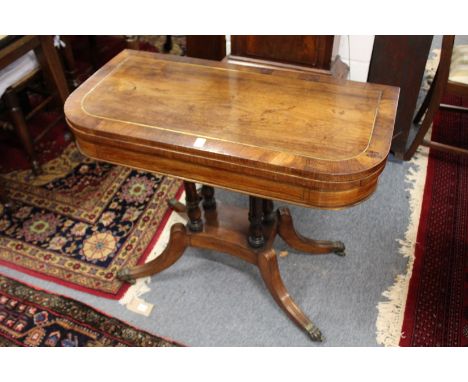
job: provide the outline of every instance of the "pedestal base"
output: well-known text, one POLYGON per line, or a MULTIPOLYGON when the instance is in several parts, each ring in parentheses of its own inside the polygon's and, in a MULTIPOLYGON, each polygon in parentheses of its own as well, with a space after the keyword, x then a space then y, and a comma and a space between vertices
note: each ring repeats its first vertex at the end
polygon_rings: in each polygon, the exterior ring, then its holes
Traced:
MULTIPOLYGON (((216 209, 204 210, 202 215, 203 227, 200 232, 193 232, 181 223, 174 224, 171 228, 169 243, 163 252, 155 259, 146 264, 124 269, 117 276, 122 280, 132 283, 138 278, 156 274, 171 266, 181 257, 187 247, 194 247, 208 249, 229 254, 240 258, 258 267, 265 283, 273 298, 289 317, 294 322, 308 334, 313 341, 322 341, 323 337, 320 331, 293 300, 289 294, 281 278, 276 254, 272 246, 275 237, 278 233, 289 246, 299 251, 311 254, 319 254, 334 253, 340 256, 345 255, 343 242, 319 241, 306 238, 296 232, 294 228, 291 215, 288 209, 283 207, 278 209, 272 218, 262 224, 265 242, 262 248, 252 248, 248 241, 249 225, 247 218, 249 210, 221 205, 216 209)), ((177 207, 178 213, 183 212, 183 205, 172 202, 168 203, 177 207)))

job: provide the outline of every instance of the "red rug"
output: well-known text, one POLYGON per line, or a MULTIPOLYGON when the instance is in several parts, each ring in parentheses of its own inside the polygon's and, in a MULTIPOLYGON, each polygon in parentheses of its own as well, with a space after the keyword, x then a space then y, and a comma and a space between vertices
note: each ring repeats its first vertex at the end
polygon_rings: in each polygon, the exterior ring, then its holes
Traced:
POLYGON ((43 165, 43 174, 32 178, 30 170, 18 171, 0 175, 10 199, 17 205, 14 210, 6 210, 0 203, 0 264, 77 289, 108 298, 120 299, 128 288, 128 284, 117 279, 116 274, 121 269, 142 263, 147 258, 165 226, 171 213, 166 200, 179 196, 182 190, 181 181, 156 174, 94 161, 80 154, 73 142, 64 151, 59 157, 43 165))
POLYGON ((0 347, 9 346, 34 347, 96 347, 109 346, 130 347, 140 346, 149 347, 168 347, 180 345, 172 341, 135 328, 115 318, 108 316, 85 304, 69 298, 41 290, 18 281, 6 277, 0 274, 0 347))
MULTIPOLYGON (((468 157, 456 154, 451 154, 431 149, 430 153, 415 252, 415 260, 407 298, 400 346, 468 346, 468 157)), ((468 114, 443 111, 438 114, 434 123, 432 135, 433 140, 462 147, 468 149, 468 114)), ((455 97, 448 97, 445 103, 468 106, 468 101, 455 97)))
MULTIPOLYGON (((171 213, 167 206, 166 200, 179 196, 182 191, 181 181, 172 178, 93 161, 80 155, 74 144, 70 143, 71 137, 64 119, 49 131, 34 147, 45 173, 36 179, 31 175, 30 164, 18 139, 10 132, 0 131, 0 174, 10 198, 16 203, 16 211, 6 211, 0 203, 0 264, 83 291, 109 298, 120 299, 128 288, 128 284, 117 279, 116 274, 120 269, 143 263, 158 239, 171 213)), ((100 66, 124 48, 123 39, 110 36, 98 36, 101 54, 96 60, 100 66)), ((37 136, 48 122, 56 118, 58 111, 51 110, 40 114, 28 123, 32 137, 37 136)), ((80 52, 80 38, 75 41, 77 63, 87 58, 80 52)), ((140 41, 140 49, 148 51, 159 50, 148 42, 140 41)), ((40 101, 36 95, 30 95, 31 104, 40 101)))

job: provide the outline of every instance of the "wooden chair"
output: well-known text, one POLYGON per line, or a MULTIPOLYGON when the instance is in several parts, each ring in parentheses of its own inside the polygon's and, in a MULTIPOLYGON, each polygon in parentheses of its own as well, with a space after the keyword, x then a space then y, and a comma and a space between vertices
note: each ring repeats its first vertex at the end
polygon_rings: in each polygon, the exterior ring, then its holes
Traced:
POLYGON ((0 49, 0 69, 8 69, 12 76, 6 76, 7 86, 1 97, 7 111, 7 120, 0 124, 5 127, 13 126, 30 160, 34 174, 40 173, 40 168, 34 148, 34 144, 60 119, 56 119, 42 129, 41 133, 33 139, 28 128, 28 122, 54 100, 62 107, 69 93, 62 67, 54 45, 52 36, 20 36, 0 49), (28 110, 25 109, 25 99, 22 92, 38 80, 41 75, 45 79, 46 89, 43 100, 28 110), (16 66, 32 49, 38 64, 29 67, 18 79, 16 66))
POLYGON ((62 41, 58 49, 70 88, 75 89, 87 78, 100 68, 106 61, 123 49, 139 49, 139 43, 136 36, 78 36, 62 35, 58 38, 62 41), (85 57, 78 57, 77 53, 84 54, 85 57), (81 66, 79 69, 76 61, 80 61, 81 66))
POLYGON ((409 160, 413 156, 419 145, 427 146, 436 149, 459 154, 468 154, 468 150, 458 147, 424 139, 427 132, 432 125, 435 115, 439 108, 459 112, 467 112, 468 108, 453 105, 441 104, 442 96, 447 93, 459 96, 468 96, 468 45, 464 45, 454 46, 455 36, 443 36, 440 61, 434 78, 430 88, 421 106, 414 119, 414 123, 419 123, 424 115, 424 119, 412 143, 404 155, 404 160, 409 160))

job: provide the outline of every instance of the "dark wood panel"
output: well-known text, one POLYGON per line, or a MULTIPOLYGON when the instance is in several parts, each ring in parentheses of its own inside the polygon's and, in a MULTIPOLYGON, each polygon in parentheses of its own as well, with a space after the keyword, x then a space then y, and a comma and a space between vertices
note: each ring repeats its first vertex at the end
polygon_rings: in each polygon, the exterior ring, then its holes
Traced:
POLYGON ((298 35, 280 36, 243 36, 235 35, 231 37, 231 51, 232 55, 249 57, 312 67, 320 69, 330 69, 331 58, 334 36, 302 36, 298 35))
POLYGON ((207 59, 214 60, 222 60, 226 55, 226 41, 224 35, 187 35, 186 38, 186 52, 187 56, 197 58, 207 59))
POLYGON ((368 76, 368 82, 370 82, 400 87, 400 96, 395 125, 394 136, 391 150, 398 159, 402 159, 404 154, 409 132, 412 125, 412 121, 425 68, 432 41, 432 36, 375 36, 374 46, 368 76))

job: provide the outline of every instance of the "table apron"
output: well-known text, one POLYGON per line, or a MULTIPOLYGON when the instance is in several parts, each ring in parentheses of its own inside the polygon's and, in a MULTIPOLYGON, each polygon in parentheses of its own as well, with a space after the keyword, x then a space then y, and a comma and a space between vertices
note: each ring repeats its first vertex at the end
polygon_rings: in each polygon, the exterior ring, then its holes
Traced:
POLYGON ((320 181, 258 169, 230 165, 228 169, 198 162, 196 158, 184 153, 177 153, 160 149, 154 149, 149 152, 132 150, 121 145, 107 138, 92 136, 74 130, 78 146, 81 152, 91 158, 98 160, 148 171, 152 171, 185 180, 192 181, 255 196, 283 201, 289 203, 310 207, 330 209, 338 209, 354 205, 368 198, 376 189, 378 177, 382 171, 385 163, 378 167, 375 172, 361 179, 341 182, 320 181))

